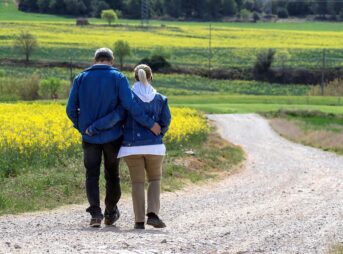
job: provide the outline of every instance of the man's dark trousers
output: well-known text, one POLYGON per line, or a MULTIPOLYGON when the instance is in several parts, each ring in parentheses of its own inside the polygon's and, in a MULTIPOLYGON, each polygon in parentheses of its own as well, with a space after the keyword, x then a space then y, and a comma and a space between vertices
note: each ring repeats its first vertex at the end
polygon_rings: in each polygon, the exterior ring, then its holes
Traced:
POLYGON ((83 142, 84 158, 84 163, 86 170, 86 188, 87 196, 90 206, 87 210, 93 218, 103 218, 100 206, 99 180, 102 157, 104 157, 104 162, 106 186, 106 192, 105 203, 106 207, 105 214, 111 215, 116 212, 118 202, 121 196, 119 165, 120 160, 116 158, 122 143, 122 137, 116 140, 105 144, 94 144, 83 142))

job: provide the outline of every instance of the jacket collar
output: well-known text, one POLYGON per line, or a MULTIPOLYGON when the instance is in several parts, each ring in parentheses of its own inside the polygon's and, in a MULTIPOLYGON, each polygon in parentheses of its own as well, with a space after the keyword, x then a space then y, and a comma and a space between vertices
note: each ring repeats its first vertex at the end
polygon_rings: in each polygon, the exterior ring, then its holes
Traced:
POLYGON ((100 70, 114 70, 118 71, 119 70, 111 66, 103 64, 96 64, 86 69, 85 71, 100 70))

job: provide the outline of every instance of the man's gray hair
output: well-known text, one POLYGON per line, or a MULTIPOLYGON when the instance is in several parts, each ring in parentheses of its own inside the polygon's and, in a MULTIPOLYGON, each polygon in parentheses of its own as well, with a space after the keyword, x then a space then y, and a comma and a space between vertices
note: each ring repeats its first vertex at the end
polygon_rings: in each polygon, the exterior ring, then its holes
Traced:
POLYGON ((100 48, 96 50, 95 55, 94 57, 95 61, 113 61, 114 59, 113 53, 111 49, 107 48, 100 48))

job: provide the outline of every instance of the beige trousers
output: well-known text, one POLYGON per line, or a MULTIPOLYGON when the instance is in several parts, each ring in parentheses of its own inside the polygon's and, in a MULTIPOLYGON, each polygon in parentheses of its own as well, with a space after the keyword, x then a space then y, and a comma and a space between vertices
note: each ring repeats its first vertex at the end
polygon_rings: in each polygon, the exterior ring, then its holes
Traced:
POLYGON ((132 186, 132 195, 133 207, 135 215, 135 222, 145 222, 145 194, 144 189, 145 177, 146 173, 148 182, 147 199, 147 213, 154 213, 157 215, 159 214, 160 206, 160 184, 162 173, 162 165, 164 156, 154 155, 134 155, 125 157, 123 157, 128 166, 130 174, 132 186))

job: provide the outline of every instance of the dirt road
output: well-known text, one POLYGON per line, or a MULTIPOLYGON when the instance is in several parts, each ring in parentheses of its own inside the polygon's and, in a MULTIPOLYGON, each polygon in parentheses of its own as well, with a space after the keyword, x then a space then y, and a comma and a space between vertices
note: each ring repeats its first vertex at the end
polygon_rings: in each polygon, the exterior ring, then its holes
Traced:
POLYGON ((289 142, 277 135, 263 118, 257 115, 213 115, 209 117, 216 122, 223 137, 243 147, 247 154, 246 169, 222 181, 203 186, 194 187, 181 191, 163 194, 161 216, 169 226, 163 230, 157 230, 150 228, 142 232, 133 230, 133 217, 130 199, 123 199, 119 205, 123 215, 115 227, 104 227, 100 229, 88 228, 88 215, 84 212, 85 205, 62 208, 54 211, 12 216, 0 217, 0 253, 217 253, 280 253, 284 254, 295 253, 326 253, 331 244, 343 242, 343 157, 289 142))

